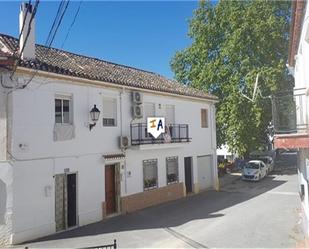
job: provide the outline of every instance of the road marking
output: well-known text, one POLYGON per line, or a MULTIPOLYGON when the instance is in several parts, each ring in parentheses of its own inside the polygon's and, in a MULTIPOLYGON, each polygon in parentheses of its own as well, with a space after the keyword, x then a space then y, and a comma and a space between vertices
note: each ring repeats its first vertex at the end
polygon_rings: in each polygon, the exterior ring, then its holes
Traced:
POLYGON ((296 192, 287 192, 273 191, 268 191, 270 192, 265 192, 269 194, 286 195, 291 195, 295 196, 300 195, 296 192))
POLYGON ((181 240, 190 246, 194 248, 208 248, 208 247, 200 243, 189 238, 184 235, 183 235, 180 233, 175 231, 174 229, 168 227, 163 229, 175 237, 181 240))

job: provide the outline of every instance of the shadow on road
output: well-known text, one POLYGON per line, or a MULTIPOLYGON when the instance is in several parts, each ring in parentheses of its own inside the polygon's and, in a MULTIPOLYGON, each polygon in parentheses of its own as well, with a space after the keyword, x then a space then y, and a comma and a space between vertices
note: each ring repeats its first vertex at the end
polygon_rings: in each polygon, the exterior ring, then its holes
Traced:
POLYGON ((72 230, 44 237, 30 242, 40 242, 45 241, 103 234, 126 231, 146 229, 165 228, 178 226, 194 220, 203 219, 210 219, 224 216, 222 210, 249 200, 281 185, 287 181, 280 180, 276 180, 274 176, 268 176, 258 183, 252 182, 242 183, 248 188, 255 188, 254 191, 242 192, 236 191, 240 188, 237 185, 237 181, 242 182, 238 174, 227 186, 226 184, 222 191, 211 191, 203 192, 199 194, 186 197, 179 200, 156 206, 132 213, 111 218, 72 230))

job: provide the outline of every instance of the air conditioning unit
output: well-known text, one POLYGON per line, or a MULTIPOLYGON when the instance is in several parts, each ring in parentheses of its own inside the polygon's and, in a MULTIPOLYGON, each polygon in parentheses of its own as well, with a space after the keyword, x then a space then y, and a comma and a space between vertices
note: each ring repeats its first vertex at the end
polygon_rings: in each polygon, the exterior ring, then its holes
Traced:
POLYGON ((132 108, 132 115, 134 119, 139 119, 143 117, 143 107, 142 105, 134 104, 132 108))
POLYGON ((143 96, 141 92, 133 91, 132 94, 132 99, 133 103, 137 104, 141 104, 143 101, 143 96))
POLYGON ((120 148, 123 149, 127 149, 129 145, 129 138, 126 136, 120 136, 119 139, 120 148))

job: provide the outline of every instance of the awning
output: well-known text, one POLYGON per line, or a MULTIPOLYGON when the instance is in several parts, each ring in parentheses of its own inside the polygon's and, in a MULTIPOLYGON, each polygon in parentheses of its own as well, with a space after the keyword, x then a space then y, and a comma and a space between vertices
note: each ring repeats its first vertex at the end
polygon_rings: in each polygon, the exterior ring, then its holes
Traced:
POLYGON ((123 153, 113 153, 109 154, 103 154, 104 159, 107 160, 121 160, 125 159, 125 154, 123 153))

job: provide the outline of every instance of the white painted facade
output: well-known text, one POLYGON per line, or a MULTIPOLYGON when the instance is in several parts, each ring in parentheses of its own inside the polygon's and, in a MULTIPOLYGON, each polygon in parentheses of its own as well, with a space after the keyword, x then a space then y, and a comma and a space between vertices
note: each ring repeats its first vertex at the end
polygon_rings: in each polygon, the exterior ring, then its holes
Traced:
MULTIPOLYGON (((50 234, 55 233, 55 175, 66 171, 77 172, 77 208, 78 226, 84 225, 102 220, 102 204, 105 200, 104 167, 108 162, 104 160, 103 155, 114 153, 122 153, 119 147, 119 135, 130 136, 130 123, 141 123, 144 119, 132 120, 131 105, 131 93, 133 89, 94 84, 90 81, 82 83, 74 78, 58 79, 51 74, 48 76, 36 76, 26 88, 13 90, 1 88, 1 101, 6 100, 5 108, 1 109, 0 126, 8 129, 1 129, 0 137, 1 141, 0 186, 6 197, 0 199, 0 217, 2 212, 5 219, 2 223, 0 218, 0 243, 18 243, 50 234), (72 116, 75 138, 63 141, 54 141, 55 111, 55 98, 59 95, 66 95, 72 97, 72 116), (111 97, 117 100, 117 122, 115 127, 102 127, 102 115, 95 126, 90 132, 89 128, 90 118, 89 112, 95 103, 102 114, 104 97, 111 97)), ((143 192, 143 160, 152 159, 158 159, 158 187, 167 186, 166 171, 166 158, 172 156, 178 156, 179 182, 184 182, 184 157, 192 157, 193 165, 193 182, 195 186, 195 192, 198 192, 198 156, 210 156, 211 175, 207 177, 211 180, 213 188, 217 186, 215 109, 214 102, 210 100, 152 92, 140 89, 143 95, 143 103, 154 103, 156 116, 165 116, 165 106, 174 106, 174 118, 176 124, 188 124, 191 142, 135 146, 130 146, 125 152, 125 158, 114 162, 120 162, 120 175, 121 197, 143 192), (201 108, 208 110, 208 128, 201 128, 201 108)), ((1 74, 6 85, 16 85, 24 82, 30 76, 22 73, 15 74, 13 82, 10 81, 8 73, 4 71, 1 74)))
MULTIPOLYGON (((115 198, 121 198, 144 192, 144 175, 143 160, 156 159, 157 165, 157 190, 168 185, 167 158, 178 158, 178 182, 182 184, 185 193, 185 157, 192 157, 192 189, 196 193, 203 189, 218 186, 216 146, 215 103, 213 99, 198 98, 123 86, 106 82, 89 80, 40 71, 40 72, 19 67, 12 78, 9 77, 11 72, 4 69, 0 70, 0 197, 0 245, 15 244, 50 234, 55 233, 59 224, 57 206, 60 202, 57 192, 62 184, 59 177, 67 174, 76 173, 76 225, 81 226, 101 220, 106 217, 107 193, 105 187, 105 175, 106 165, 117 164, 114 168, 117 180, 115 198), (165 142, 160 144, 130 145, 131 125, 143 123, 150 114, 157 117, 165 117, 168 124, 188 124, 190 141, 165 142), (143 117, 139 119, 132 119, 132 91, 139 91, 142 95, 143 117), (90 110, 95 106, 102 112, 95 126, 90 130, 90 126, 93 122, 90 117, 90 110), (126 150, 119 146, 119 136, 128 136, 129 146, 126 150), (55 110, 61 101, 61 111, 69 101, 69 115, 61 114, 55 110), (27 87, 21 88, 32 76, 34 72, 36 75, 27 87), (207 114, 206 123, 202 121, 201 109, 207 114), (114 126, 102 126, 105 121, 114 126), (104 115, 114 120, 103 120, 104 115), (122 155, 110 158, 105 155, 122 155), (206 162, 200 158, 207 158, 206 162), (199 177, 199 172, 204 175, 199 177)), ((34 58, 35 53, 34 19, 30 34, 21 58, 34 58)), ((20 16, 20 32, 22 29, 26 6, 22 4, 20 16)), ((19 42, 22 48, 29 25, 25 25, 19 42)), ((122 214, 121 205, 117 201, 117 212, 122 214)), ((1 46, 2 52, 10 52, 6 47, 1 46)), ((179 199, 179 193, 168 192, 168 196, 175 194, 179 199)), ((62 194, 69 199, 66 189, 62 194)), ((25 22, 31 21, 27 17, 25 22)))
MULTIPOLYGON (((308 69, 309 65, 309 6, 307 2, 304 12, 303 21, 301 30, 301 34, 300 38, 294 71, 295 84, 294 91, 294 96, 296 104, 297 124, 298 128, 304 132, 308 133, 309 115, 309 73, 308 69)), ((305 232, 309 237, 309 190, 308 186, 309 180, 309 148, 305 149, 299 149, 298 171, 299 185, 299 192, 302 192, 301 188, 305 189, 304 190, 304 195, 302 201, 303 219, 303 223, 305 232)))

